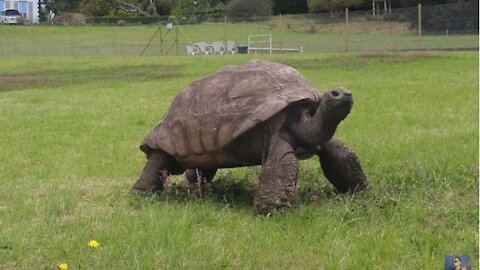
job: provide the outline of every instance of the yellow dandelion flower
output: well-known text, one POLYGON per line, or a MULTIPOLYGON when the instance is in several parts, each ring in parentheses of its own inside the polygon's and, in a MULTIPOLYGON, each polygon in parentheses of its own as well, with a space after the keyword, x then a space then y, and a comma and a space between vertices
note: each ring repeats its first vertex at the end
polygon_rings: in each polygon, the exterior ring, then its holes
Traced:
POLYGON ((100 244, 99 243, 97 240, 90 240, 88 244, 89 247, 91 248, 95 248, 99 247, 100 244))
POLYGON ((61 270, 68 270, 69 268, 68 264, 66 263, 61 263, 58 265, 58 269, 61 270))

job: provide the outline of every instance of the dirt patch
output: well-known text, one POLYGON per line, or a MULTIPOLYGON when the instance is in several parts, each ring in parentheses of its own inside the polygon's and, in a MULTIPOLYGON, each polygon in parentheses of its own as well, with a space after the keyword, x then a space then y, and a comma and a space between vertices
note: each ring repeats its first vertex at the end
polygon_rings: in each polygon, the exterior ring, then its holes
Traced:
POLYGON ((395 59, 413 59, 432 58, 437 57, 439 56, 429 51, 425 51, 423 52, 371 52, 361 53, 359 57, 372 58, 395 59))
POLYGON ((176 65, 145 64, 143 65, 125 65, 112 68, 102 67, 98 67, 86 69, 78 68, 67 68, 63 69, 49 68, 31 69, 13 74, 0 74, 0 91, 4 91, 25 88, 30 85, 47 84, 53 87, 77 84, 83 84, 87 82, 98 81, 102 81, 106 82, 113 81, 147 81, 158 80, 177 77, 182 75, 182 66, 176 65))
MULTIPOLYGON (((350 22, 348 28, 349 34, 407 34, 411 32, 410 27, 410 23, 400 22, 375 22, 377 21, 370 22, 350 22)), ((312 28, 305 32, 311 32, 323 34, 332 34, 345 33, 346 28, 344 23, 334 23, 332 24, 326 24, 316 25, 312 28)))
POLYGON ((449 57, 426 51, 421 51, 419 52, 370 52, 360 53, 357 55, 343 55, 324 58, 296 59, 285 59, 280 62, 298 69, 314 69, 316 70, 337 68, 347 70, 351 70, 363 68, 369 65, 377 65, 383 63, 404 63, 414 61, 449 57))
POLYGON ((317 69, 315 70, 337 68, 350 70, 365 67, 368 63, 368 59, 364 59, 356 57, 342 56, 326 58, 300 59, 290 59, 282 61, 282 63, 293 67, 297 69, 317 69))
POLYGON ((380 22, 372 21, 370 22, 355 22, 350 24, 348 28, 351 28, 351 33, 361 33, 394 34, 406 34, 411 32, 411 23, 407 22, 380 22))
POLYGON ((46 80, 41 78, 35 77, 18 77, 10 75, 0 75, 0 89, 4 86, 8 85, 19 84, 36 84, 41 83, 45 81, 46 80))
MULTIPOLYGON (((313 17, 301 17, 303 18, 284 16, 282 30, 290 32, 296 32, 316 34, 338 34, 345 33, 346 29, 344 18, 336 21, 328 20, 324 20, 313 17)), ((364 18, 360 19, 356 18, 349 22, 348 31, 351 34, 408 34, 412 32, 412 27, 410 22, 384 21, 374 21, 376 20, 369 21, 364 18)), ((269 22, 268 26, 270 30, 277 29, 279 28, 278 18, 269 22)))
POLYGON ((18 266, 16 262, 7 262, 9 263, 2 264, 1 269, 4 270, 18 269, 18 266))

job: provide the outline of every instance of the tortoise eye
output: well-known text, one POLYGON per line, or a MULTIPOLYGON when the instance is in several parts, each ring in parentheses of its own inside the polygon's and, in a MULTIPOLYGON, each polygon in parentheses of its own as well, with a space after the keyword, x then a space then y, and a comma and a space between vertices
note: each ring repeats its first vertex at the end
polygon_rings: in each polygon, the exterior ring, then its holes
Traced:
POLYGON ((308 114, 312 117, 315 115, 316 110, 313 108, 312 108, 308 110, 308 114))

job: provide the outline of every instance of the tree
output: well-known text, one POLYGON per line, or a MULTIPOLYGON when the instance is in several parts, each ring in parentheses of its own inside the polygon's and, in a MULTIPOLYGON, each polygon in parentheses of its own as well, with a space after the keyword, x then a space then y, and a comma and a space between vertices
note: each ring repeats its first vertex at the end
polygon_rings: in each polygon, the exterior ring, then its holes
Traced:
POLYGON ((306 0, 273 0, 273 10, 274 14, 295 14, 308 13, 308 1, 306 0))
POLYGON ((152 9, 153 14, 154 16, 158 16, 156 1, 157 0, 149 0, 150 5, 152 9))
POLYGON ((180 0, 116 0, 122 3, 126 6, 130 6, 142 11, 146 15, 150 14, 155 16, 162 15, 170 15, 173 7, 172 1, 176 3, 176 2, 180 0))
POLYGON ((81 8, 81 12, 84 13, 89 16, 95 16, 97 17, 104 16, 108 15, 111 10, 118 6, 118 0, 83 0, 82 6, 81 8))
POLYGON ((171 1, 169 0, 156 0, 156 10, 159 15, 170 15, 172 11, 173 5, 171 1))
POLYGON ((356 6, 361 4, 366 0, 309 0, 309 11, 312 13, 318 13, 327 10, 329 11, 332 17, 336 14, 343 11, 344 9, 352 6, 356 6))
POLYGON ((81 1, 75 0, 44 0, 47 10, 48 10, 69 11, 74 12, 78 11, 80 4, 81 1))
POLYGON ((273 4, 270 0, 232 0, 227 4, 226 8, 226 12, 229 17, 245 17, 264 16, 268 16, 272 14, 273 4))
MULTIPOLYGON (((394 8, 417 7, 420 2, 423 6, 432 5, 442 4, 457 3, 462 3, 472 1, 470 0, 391 0, 392 9, 393 8, 394 8)), ((371 0, 367 0, 358 6, 358 9, 363 10, 368 10, 372 9, 372 4, 371 0)))

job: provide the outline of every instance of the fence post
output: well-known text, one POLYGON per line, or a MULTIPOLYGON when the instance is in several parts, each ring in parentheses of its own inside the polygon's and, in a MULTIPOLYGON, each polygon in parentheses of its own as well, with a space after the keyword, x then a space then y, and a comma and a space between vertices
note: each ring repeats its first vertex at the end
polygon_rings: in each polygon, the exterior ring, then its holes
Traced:
POLYGON ((67 26, 71 29, 69 29, 70 37, 70 53, 72 57, 74 54, 74 39, 73 28, 71 26, 67 26))
POLYGON ((279 17, 279 40, 280 40, 279 44, 280 52, 282 52, 282 44, 283 28, 282 15, 280 12, 279 17))
POLYGON ((227 20, 227 16, 224 16, 224 47, 226 54, 228 54, 227 49, 227 25, 228 21, 227 20))
POLYGON ((421 9, 421 3, 419 3, 418 6, 418 48, 421 49, 421 44, 422 28, 422 24, 421 9))
POLYGON ((176 22, 176 35, 175 39, 176 47, 176 54, 178 57, 179 53, 179 23, 177 19, 176 22))
POLYGON ((163 56, 163 38, 162 27, 162 23, 160 20, 159 25, 159 29, 158 27, 160 39, 160 55, 163 56))
POLYGON ((349 18, 349 10, 350 9, 346 8, 345 13, 345 44, 346 52, 350 51, 349 50, 349 18))
POLYGON ((117 44, 116 37, 115 28, 117 27, 113 26, 115 27, 112 27, 113 41, 113 55, 116 56, 117 54, 117 44))
POLYGON ((1 33, 3 32, 3 28, 0 28, 1 32, 0 30, 0 56, 4 55, 4 51, 3 36, 8 36, 3 34, 5 33, 1 33))
POLYGON ((33 43, 33 47, 34 47, 33 49, 34 53, 33 51, 34 56, 37 56, 37 42, 36 37, 35 30, 32 31, 33 43))

